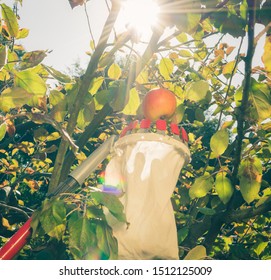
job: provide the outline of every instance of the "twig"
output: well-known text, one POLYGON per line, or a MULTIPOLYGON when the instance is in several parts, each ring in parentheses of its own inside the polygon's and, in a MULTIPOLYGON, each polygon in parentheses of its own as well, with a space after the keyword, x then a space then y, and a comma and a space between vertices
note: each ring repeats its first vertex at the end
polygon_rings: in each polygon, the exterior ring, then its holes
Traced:
POLYGON ((95 40, 93 35, 90 23, 89 13, 88 15, 87 7, 86 3, 84 3, 84 7, 85 13, 87 19, 88 27, 92 41, 93 41, 94 49, 96 48, 95 44, 95 40))
POLYGON ((5 204, 4 204, 0 202, 0 207, 10 209, 8 210, 12 210, 22 214, 26 217, 26 220, 29 219, 29 215, 24 211, 23 210, 16 207, 5 204))
POLYGON ((254 45, 256 45, 260 39, 269 29, 270 27, 271 29, 271 22, 266 26, 265 27, 255 38, 254 41, 254 45))

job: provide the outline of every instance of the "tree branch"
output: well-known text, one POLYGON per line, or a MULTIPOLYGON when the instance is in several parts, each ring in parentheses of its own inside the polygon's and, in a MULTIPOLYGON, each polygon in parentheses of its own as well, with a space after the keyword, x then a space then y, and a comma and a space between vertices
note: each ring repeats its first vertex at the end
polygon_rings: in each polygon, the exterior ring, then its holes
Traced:
POLYGON ((271 211, 271 200, 269 199, 270 200, 261 205, 256 208, 252 207, 245 209, 232 211, 232 212, 228 214, 225 218, 225 222, 227 223, 238 222, 242 222, 243 220, 252 218, 256 216, 264 214, 270 211, 271 211))
MULTIPOLYGON (((249 94, 251 81, 251 76, 252 60, 254 52, 254 35, 255 17, 256 9, 254 0, 247 0, 248 4, 248 46, 247 53, 245 61, 245 76, 243 93, 242 102, 239 112, 237 116, 237 138, 235 152, 235 156, 233 173, 232 180, 234 186, 238 183, 238 168, 241 162, 242 144, 244 136, 244 128, 245 118, 248 107, 249 94)), ((204 244, 209 252, 210 248, 211 250, 212 245, 220 231, 221 227, 226 220, 231 221, 235 221, 225 217, 231 216, 238 219, 238 215, 241 217, 248 216, 246 217, 252 216, 256 213, 260 213, 262 208, 253 211, 249 210, 245 212, 235 212, 235 215, 231 214, 232 212, 233 198, 229 204, 228 210, 225 212, 219 213, 213 216, 211 220, 211 225, 205 238, 204 244)), ((238 193, 233 196, 238 197, 238 193)))
POLYGON ((249 102, 248 103, 251 83, 251 77, 252 61, 254 53, 254 31, 255 23, 256 5, 256 1, 252 0, 247 0, 248 6, 248 45, 247 54, 245 60, 245 73, 243 93, 241 104, 238 112, 237 119, 237 139, 235 151, 235 156, 232 180, 234 187, 237 183, 238 179, 238 168, 240 164, 241 160, 242 144, 244 136, 244 125, 249 102))
MULTIPOLYGON (((75 128, 78 116, 82 103, 82 101, 88 92, 89 87, 92 80, 96 71, 99 61, 107 45, 108 40, 120 9, 120 0, 113 0, 112 3, 112 7, 109 14, 104 26, 101 37, 88 65, 87 69, 83 77, 83 79, 76 98, 74 103, 72 104, 70 112, 70 118, 68 122, 67 131, 69 135, 72 135, 74 128, 75 128)), ((54 168, 48 191, 50 193, 54 192, 60 182, 61 174, 66 152, 68 148, 68 143, 62 139, 55 162, 54 168)))
MULTIPOLYGON (((79 151, 85 146, 88 141, 96 131, 104 120, 106 116, 110 115, 113 111, 109 104, 105 104, 103 108, 101 109, 93 120, 85 129, 85 130, 79 138, 76 143, 79 148, 79 151)), ((65 159, 64 165, 63 165, 61 177, 61 181, 69 174, 70 170, 71 167, 76 157, 72 151, 69 151, 65 159)))

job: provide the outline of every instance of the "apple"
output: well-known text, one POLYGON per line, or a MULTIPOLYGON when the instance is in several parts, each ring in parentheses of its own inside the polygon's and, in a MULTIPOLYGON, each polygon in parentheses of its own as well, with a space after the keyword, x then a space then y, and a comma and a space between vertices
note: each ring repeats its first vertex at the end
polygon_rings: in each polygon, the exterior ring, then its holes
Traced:
POLYGON ((173 92, 164 88, 157 88, 149 91, 145 96, 143 100, 142 107, 143 113, 145 118, 154 121, 161 118, 161 117, 165 117, 167 119, 171 118, 175 112, 177 103, 176 98, 173 92))

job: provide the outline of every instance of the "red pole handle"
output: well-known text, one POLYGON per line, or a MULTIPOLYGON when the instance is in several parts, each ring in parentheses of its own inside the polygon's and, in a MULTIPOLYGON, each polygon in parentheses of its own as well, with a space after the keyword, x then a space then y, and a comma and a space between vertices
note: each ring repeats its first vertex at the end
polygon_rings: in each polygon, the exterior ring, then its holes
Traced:
POLYGON ((2 248, 0 248, 0 260, 9 260, 13 259, 16 254, 21 250, 28 241, 28 239, 31 235, 31 227, 32 217, 30 217, 22 227, 16 232, 2 248))

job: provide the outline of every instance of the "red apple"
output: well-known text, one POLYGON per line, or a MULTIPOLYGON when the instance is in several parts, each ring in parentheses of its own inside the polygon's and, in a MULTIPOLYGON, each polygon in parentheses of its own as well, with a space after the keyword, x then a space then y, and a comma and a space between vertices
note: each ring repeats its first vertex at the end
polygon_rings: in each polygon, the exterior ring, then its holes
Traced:
POLYGON ((164 116, 167 120, 168 119, 173 116, 174 112, 175 112, 177 104, 175 94, 170 91, 166 89, 162 88, 156 88, 158 89, 153 89, 148 92, 144 97, 142 105, 143 113, 146 119, 150 119, 151 121, 155 121, 160 118, 164 116))

